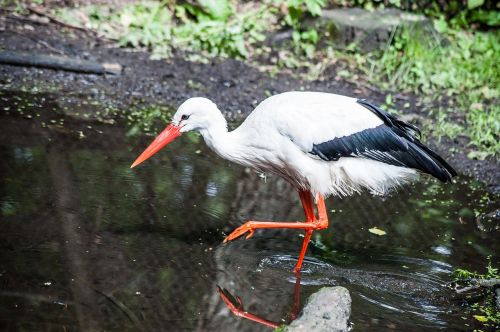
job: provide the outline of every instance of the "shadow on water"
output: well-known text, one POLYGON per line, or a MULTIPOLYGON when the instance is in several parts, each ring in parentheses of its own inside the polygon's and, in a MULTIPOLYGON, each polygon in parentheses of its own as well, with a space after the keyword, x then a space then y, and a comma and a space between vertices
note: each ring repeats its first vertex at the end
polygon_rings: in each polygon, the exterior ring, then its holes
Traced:
MULTIPOLYGON (((0 138, 0 205, 2 217, 0 224, 0 329, 5 330, 135 330, 255 331, 269 328, 231 315, 217 293, 217 284, 243 299, 245 309, 275 322, 288 321, 294 304, 295 278, 292 271, 302 240, 300 232, 286 230, 260 231, 249 241, 239 240, 221 246, 224 235, 248 218, 270 220, 301 220, 303 216, 297 195, 285 182, 275 178, 262 179, 253 172, 219 159, 206 149, 197 136, 186 135, 136 170, 129 169, 130 164, 151 138, 128 137, 124 126, 103 124, 92 119, 77 119, 63 115, 64 97, 2 92, 1 97, 0 138)), ((474 213, 492 210, 491 197, 470 179, 462 177, 454 185, 445 185, 429 180, 408 187, 386 198, 362 195, 347 199, 327 199, 332 224, 328 230, 314 233, 301 278, 301 303, 322 286, 339 285, 347 287, 353 296, 352 321, 358 331, 442 329, 463 329, 462 312, 444 283, 451 281, 453 269, 460 266, 482 270, 486 256, 498 254, 497 231, 487 232, 478 230, 474 213), (367 230, 375 226, 386 231, 388 235, 376 236, 367 230)))

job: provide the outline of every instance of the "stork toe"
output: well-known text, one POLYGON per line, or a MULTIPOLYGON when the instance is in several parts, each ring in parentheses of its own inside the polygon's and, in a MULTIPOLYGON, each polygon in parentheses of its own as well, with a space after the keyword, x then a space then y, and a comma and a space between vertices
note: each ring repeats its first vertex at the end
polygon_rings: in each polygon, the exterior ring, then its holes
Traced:
POLYGON ((244 310, 242 300, 237 295, 235 299, 235 297, 225 289, 221 288, 221 287, 217 286, 219 294, 222 299, 225 303, 226 305, 235 315, 240 316, 240 313, 245 311, 244 310))
POLYGON ((248 222, 244 224, 235 229, 235 230, 224 239, 223 243, 226 243, 235 239, 242 236, 243 235, 248 232, 249 233, 246 237, 246 239, 248 239, 254 235, 254 230, 248 222))

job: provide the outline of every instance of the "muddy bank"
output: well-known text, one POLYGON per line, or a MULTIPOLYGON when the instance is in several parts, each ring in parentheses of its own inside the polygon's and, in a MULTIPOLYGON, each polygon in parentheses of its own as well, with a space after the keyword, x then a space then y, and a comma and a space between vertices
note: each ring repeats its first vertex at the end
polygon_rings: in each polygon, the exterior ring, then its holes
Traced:
MULTIPOLYGON (((98 112, 100 105, 110 105, 119 109, 126 109, 132 105, 157 104, 174 107, 187 98, 195 96, 206 96, 215 101, 230 119, 240 119, 250 112, 258 103, 269 95, 291 90, 312 90, 330 92, 368 99, 376 103, 384 103, 385 93, 347 82, 336 75, 337 65, 328 68, 320 79, 313 81, 306 81, 289 75, 281 74, 270 76, 240 61, 227 59, 215 59, 206 64, 184 61, 182 54, 177 54, 168 61, 150 61, 148 53, 115 48, 111 42, 103 40, 82 31, 69 29, 31 18, 14 17, 7 12, 0 12, 0 44, 4 50, 48 54, 78 58, 100 62, 117 62, 123 66, 122 75, 105 75, 81 74, 45 69, 0 65, 0 90, 56 92, 68 96, 86 96, 98 105, 92 109, 98 112)), ((471 160, 466 157, 470 149, 465 138, 458 138, 454 140, 444 139, 439 143, 431 137, 428 143, 445 156, 460 173, 469 175, 487 184, 489 191, 500 193, 500 186, 498 182, 498 161, 493 158, 483 161, 471 160)), ((419 100, 412 96, 403 96, 396 100, 396 105, 406 113, 424 115, 417 106, 419 100), (405 109, 401 106, 409 101, 411 106, 405 109)), ((118 117, 111 113, 108 117, 118 117)), ((84 116, 80 113, 71 116, 84 116)))

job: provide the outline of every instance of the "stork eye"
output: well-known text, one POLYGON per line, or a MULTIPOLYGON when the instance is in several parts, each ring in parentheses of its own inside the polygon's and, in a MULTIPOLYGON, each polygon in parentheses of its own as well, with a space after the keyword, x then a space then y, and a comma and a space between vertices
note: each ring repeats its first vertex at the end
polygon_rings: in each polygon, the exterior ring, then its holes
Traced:
POLYGON ((181 116, 181 120, 183 120, 181 121, 189 119, 190 115, 187 115, 185 114, 181 116))

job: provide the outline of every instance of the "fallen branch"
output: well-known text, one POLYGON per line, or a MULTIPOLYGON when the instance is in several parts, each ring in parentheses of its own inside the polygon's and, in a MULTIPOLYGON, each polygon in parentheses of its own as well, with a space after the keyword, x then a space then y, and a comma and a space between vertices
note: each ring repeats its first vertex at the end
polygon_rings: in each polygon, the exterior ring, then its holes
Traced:
POLYGON ((105 74, 120 74, 122 69, 122 65, 115 63, 100 63, 93 61, 70 58, 59 56, 33 54, 9 51, 0 52, 0 64, 6 64, 22 66, 29 66, 69 71, 82 73, 105 74))
POLYGON ((493 287, 497 285, 500 285, 500 279, 494 278, 490 279, 472 279, 468 281, 472 284, 469 286, 458 289, 456 289, 456 292, 460 294, 468 291, 483 287, 493 287))

